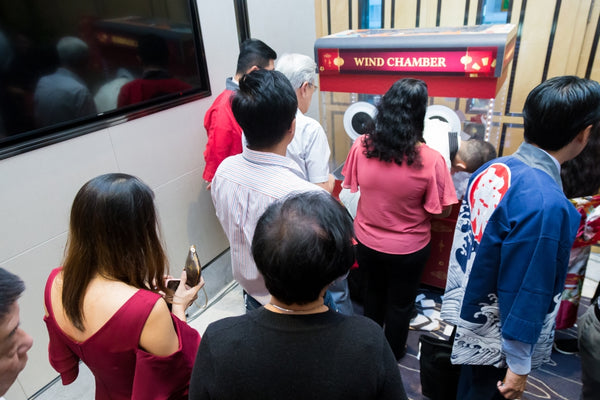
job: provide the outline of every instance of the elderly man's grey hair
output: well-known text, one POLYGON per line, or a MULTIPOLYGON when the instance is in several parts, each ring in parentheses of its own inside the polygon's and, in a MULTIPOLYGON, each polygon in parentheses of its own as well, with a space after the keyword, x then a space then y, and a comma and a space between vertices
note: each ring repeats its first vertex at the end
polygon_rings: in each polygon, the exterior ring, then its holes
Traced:
POLYGON ((307 82, 311 85, 315 83, 316 77, 316 64, 312 58, 303 54, 293 53, 283 54, 277 61, 275 69, 283 73, 288 79, 295 90, 301 87, 304 82, 307 82))
POLYGON ((56 47, 61 63, 68 66, 80 66, 87 62, 89 51, 89 46, 82 40, 76 37, 68 36, 60 39, 56 47))

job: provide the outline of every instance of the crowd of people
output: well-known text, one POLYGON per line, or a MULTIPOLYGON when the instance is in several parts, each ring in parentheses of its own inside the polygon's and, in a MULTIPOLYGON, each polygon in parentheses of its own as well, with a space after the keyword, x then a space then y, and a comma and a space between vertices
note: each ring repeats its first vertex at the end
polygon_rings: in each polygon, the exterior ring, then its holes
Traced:
MULTIPOLYGON (((596 153, 600 135, 600 84, 569 75, 546 80, 531 91, 524 105, 524 141, 513 155, 495 159, 495 150, 482 142, 464 142, 449 166, 442 155, 422 139, 428 99, 427 85, 421 79, 401 78, 381 97, 372 130, 354 141, 343 169, 343 187, 360 194, 355 219, 334 196, 327 139, 321 124, 305 115, 316 87, 316 65, 310 57, 292 53, 280 57, 261 40, 250 39, 242 44, 235 74, 204 117, 208 138, 203 176, 230 246, 233 276, 243 289, 246 314, 211 323, 202 337, 186 323, 186 311, 205 282, 189 287, 183 271, 176 291, 168 288, 169 268, 162 241, 152 190, 138 178, 119 172, 94 177, 79 190, 73 202, 64 261, 49 275, 44 292, 45 321, 49 336, 49 360, 65 385, 75 381, 82 360, 95 376, 96 399, 309 399, 407 399, 397 361, 403 358, 421 275, 430 253, 432 219, 447 216, 453 206, 460 207, 450 259, 441 317, 454 326, 452 362, 462 366, 456 399, 521 399, 530 372, 549 360, 558 310, 572 246, 583 218, 567 198, 596 194, 599 184, 596 168, 590 168, 585 193, 570 190, 575 179, 562 187, 561 164, 574 173, 596 153), (364 283, 364 316, 353 312, 346 277, 356 262, 364 283), (456 192, 452 172, 469 173, 465 191, 456 192)), ((25 286, 17 276, 0 268, 0 397, 7 391, 25 365, 32 340, 19 326, 18 299, 25 286)), ((596 302, 583 317, 579 326, 584 400, 590 400, 600 392, 600 311, 596 302)))

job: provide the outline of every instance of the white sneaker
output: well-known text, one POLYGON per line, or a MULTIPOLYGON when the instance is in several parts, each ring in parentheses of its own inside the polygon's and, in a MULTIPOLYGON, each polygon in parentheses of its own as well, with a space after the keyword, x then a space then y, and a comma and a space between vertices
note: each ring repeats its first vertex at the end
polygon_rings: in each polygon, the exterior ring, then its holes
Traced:
POLYGON ((418 314, 417 316, 410 321, 410 329, 414 330, 427 331, 434 331, 440 329, 439 320, 433 320, 426 316, 422 314, 418 314))

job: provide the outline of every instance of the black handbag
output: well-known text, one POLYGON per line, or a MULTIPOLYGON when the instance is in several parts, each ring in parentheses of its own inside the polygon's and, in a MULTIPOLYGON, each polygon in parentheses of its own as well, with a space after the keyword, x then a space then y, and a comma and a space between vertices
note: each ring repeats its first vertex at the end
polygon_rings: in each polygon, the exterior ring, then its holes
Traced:
POLYGON ((432 400, 456 400, 456 396, 460 371, 460 365, 455 365, 451 364, 450 359, 452 350, 453 336, 448 340, 439 339, 428 335, 423 334, 419 337, 420 353, 420 374, 422 394, 432 400))

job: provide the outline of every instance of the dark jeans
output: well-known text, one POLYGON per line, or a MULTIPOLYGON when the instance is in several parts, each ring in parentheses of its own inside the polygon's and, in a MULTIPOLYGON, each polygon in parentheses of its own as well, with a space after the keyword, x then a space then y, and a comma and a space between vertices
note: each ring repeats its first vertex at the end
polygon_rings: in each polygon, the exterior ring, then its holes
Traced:
POLYGON ((430 244, 415 253, 403 255, 386 254, 372 249, 358 242, 357 257, 359 268, 364 269, 365 287, 364 315, 370 318, 383 327, 387 339, 397 360, 402 358, 406 351, 406 344, 410 321, 413 315, 414 303, 423 270, 430 253, 430 244))
POLYGON ((259 308, 263 305, 245 291, 243 291, 244 300, 246 311, 247 312, 251 311, 259 308))
POLYGON ((505 399, 498 390, 497 386, 497 382, 503 380, 506 374, 506 368, 497 368, 493 366, 485 365, 461 365, 461 369, 456 400, 501 400, 505 399))

